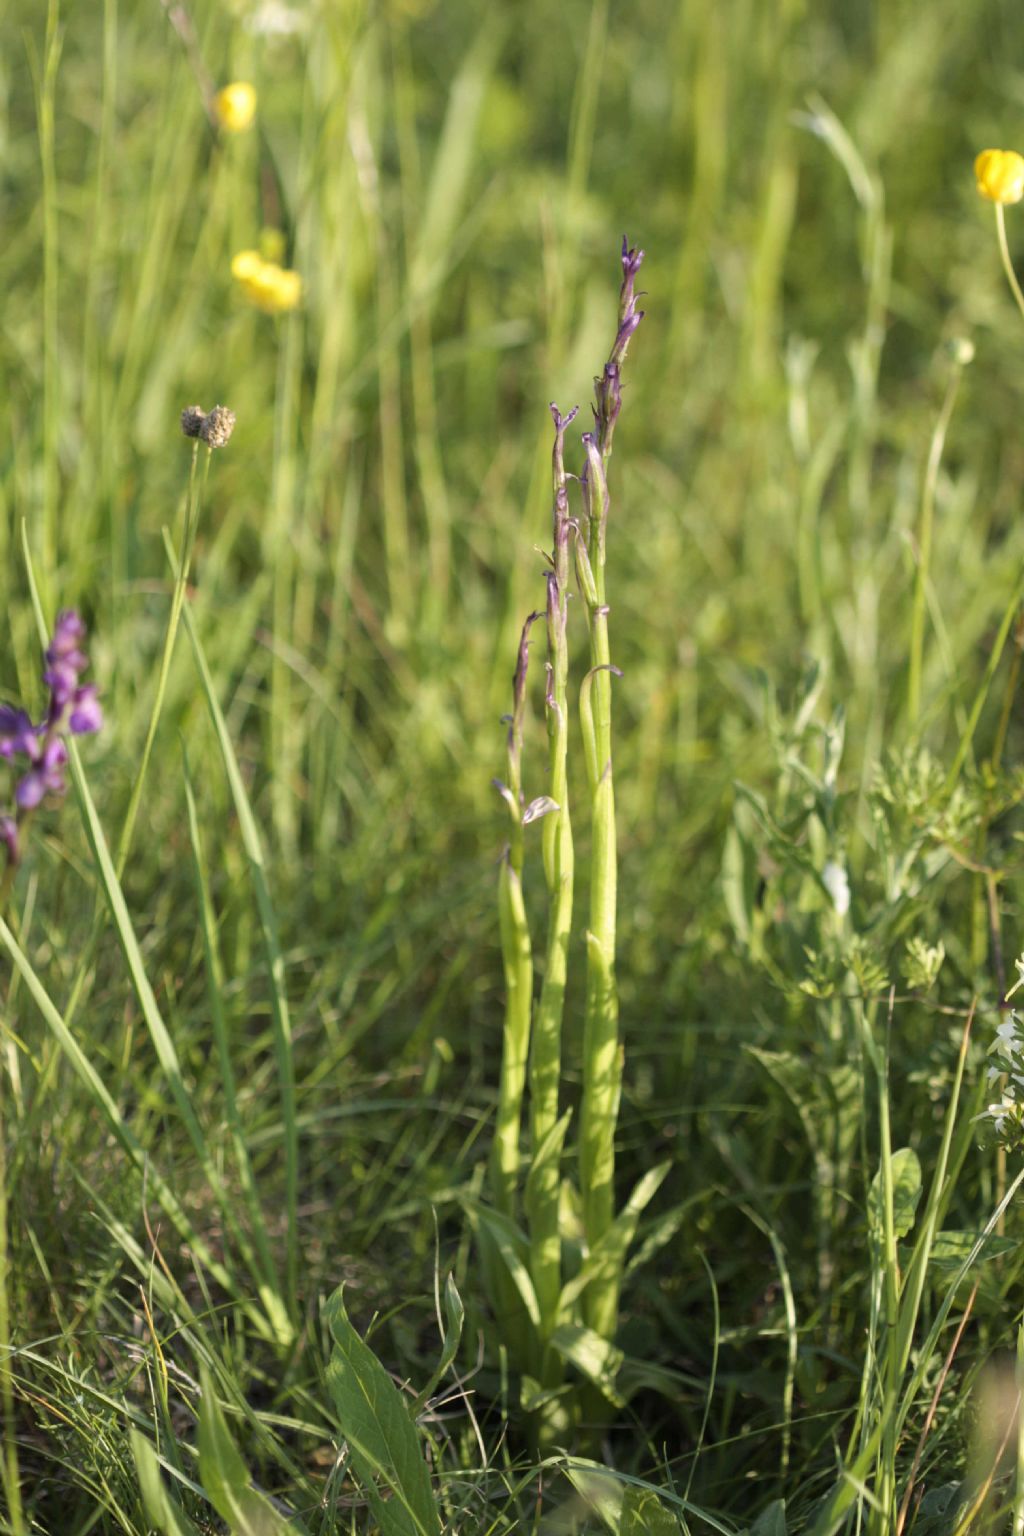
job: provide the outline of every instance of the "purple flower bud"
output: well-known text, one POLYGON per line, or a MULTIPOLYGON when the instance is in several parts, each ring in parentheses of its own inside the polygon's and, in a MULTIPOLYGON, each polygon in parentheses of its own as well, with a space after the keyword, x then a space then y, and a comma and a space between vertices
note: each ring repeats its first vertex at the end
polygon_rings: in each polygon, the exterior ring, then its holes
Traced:
POLYGON ((39 751, 36 730, 27 714, 23 711, 8 705, 0 705, 0 757, 11 759, 17 752, 27 756, 34 760, 39 751))
POLYGON ((88 684, 77 689, 73 697, 69 725, 72 734, 79 735, 98 732, 102 728, 103 720, 102 710, 97 697, 96 685, 88 684))
POLYGON ((53 662, 59 659, 69 658, 73 655, 77 657, 76 665, 81 669, 86 663, 86 658, 78 649, 78 642, 84 639, 86 632, 85 624, 75 610, 62 610, 58 615, 51 644, 46 653, 47 662, 53 662))
POLYGON ((44 674, 44 681, 51 690, 51 719, 55 719, 61 714, 73 697, 78 684, 80 669, 68 658, 56 661, 48 667, 44 674))
POLYGON ((47 793, 62 795, 66 789, 63 768, 67 761, 67 749, 60 737, 52 737, 46 744, 39 760, 21 780, 16 787, 15 800, 20 809, 27 810, 38 806, 47 793))
POLYGON ((629 248, 627 236, 623 236, 622 249, 622 264, 624 277, 628 279, 633 278, 644 260, 645 252, 641 249, 629 248))
POLYGON ((20 809, 27 810, 35 808, 42 800, 46 792, 46 785, 44 776, 39 770, 33 769, 19 781, 15 791, 15 797, 16 803, 20 809))

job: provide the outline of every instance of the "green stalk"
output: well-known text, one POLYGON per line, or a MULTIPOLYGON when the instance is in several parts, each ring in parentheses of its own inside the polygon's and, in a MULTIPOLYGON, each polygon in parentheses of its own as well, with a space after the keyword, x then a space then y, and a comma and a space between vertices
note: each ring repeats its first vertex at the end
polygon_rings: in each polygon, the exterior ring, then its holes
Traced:
MULTIPOLYGON (((187 607, 182 616, 219 746, 246 855, 255 896, 267 970, 274 1049, 280 1095, 285 1168, 286 1265, 285 1291, 288 1315, 292 1318, 298 1317, 299 1236, 298 1206, 300 1186, 299 1159, 300 1148, 291 1021, 287 993, 285 962, 278 933, 277 919, 271 896, 262 841, 202 645, 191 613, 187 607)), ((173 552, 167 539, 167 553, 173 562, 173 552)))
POLYGON ((197 460, 199 444, 194 442, 181 547, 155 693, 146 736, 128 808, 118 841, 115 868, 119 879, 123 875, 129 854, 150 760, 161 716, 187 584, 201 501, 206 484, 213 450, 207 447, 199 488, 197 493, 197 460))
POLYGON ((532 1164, 526 1198, 530 1240, 530 1267, 546 1339, 555 1327, 561 1283, 561 1249, 559 1227, 561 1139, 558 1135, 562 1034, 574 889, 574 851, 567 783, 569 650, 567 637, 570 523, 564 459, 564 434, 576 411, 564 418, 552 407, 556 430, 552 459, 554 499, 552 568, 547 579, 548 682, 546 704, 550 756, 549 795, 553 804, 543 828, 543 857, 549 903, 546 963, 531 1047, 530 1078, 532 1164))
POLYGON ((1018 1326, 1016 1354, 1017 1419, 1017 1435, 1012 1523, 1012 1536, 1024 1536, 1024 1415, 1021 1411, 1022 1393, 1024 1389, 1024 1318, 1018 1326))
POLYGON ((225 1117, 234 1152, 236 1168, 250 1222, 252 1245, 242 1236, 242 1249, 257 1279, 260 1298, 281 1342, 289 1342, 293 1335, 279 1279, 237 1100, 237 1089, 225 1003, 226 980, 217 932, 217 923, 199 826, 199 819, 188 758, 183 745, 183 776, 195 883, 203 944, 210 1018, 216 1047, 225 1109, 225 1117))
MULTIPOLYGON (((180 550, 155 692, 145 739, 128 806, 116 847, 114 869, 117 879, 122 880, 130 853, 150 760, 162 712, 187 585, 203 494, 213 451, 208 448, 201 476, 196 474, 199 444, 196 440, 193 446, 180 550)), ((84 998, 104 919, 103 900, 97 894, 92 922, 75 974, 64 1012, 65 1023, 70 1026, 84 998)))
POLYGON ((931 440, 924 482, 918 534, 917 561, 912 616, 908 688, 908 707, 911 729, 917 730, 920 715, 922 663, 926 593, 931 554, 936 486, 947 432, 954 407, 962 373, 963 361, 957 357, 948 383, 944 400, 931 440))
POLYGON ((291 525, 296 499, 297 457, 297 412, 301 383, 301 316, 293 314, 284 319, 279 336, 278 371, 275 395, 274 454, 272 478, 270 526, 264 544, 264 560, 273 566, 272 624, 275 643, 271 660, 270 712, 271 755, 274 769, 271 781, 272 822, 279 846, 293 854, 298 834, 295 792, 298 735, 292 721, 291 671, 283 655, 289 636, 296 569, 295 541, 291 525))
POLYGON ((495 1205, 507 1217, 514 1214, 519 1173, 519 1143, 531 1024, 533 976, 532 946, 522 891, 524 843, 521 761, 530 629, 540 613, 529 616, 522 632, 515 671, 513 712, 508 721, 508 785, 496 781, 510 812, 510 838, 501 863, 499 882, 499 912, 506 998, 497 1122, 491 1158, 491 1186, 495 1205))
MULTIPOLYGON (((577 569, 588 612, 591 670, 579 701, 591 800, 592 844, 579 1160, 584 1229, 590 1252, 607 1232, 614 1218, 615 1133, 621 1088, 622 1058, 618 1029, 618 1004, 615 972, 617 857, 611 739, 611 667, 605 578, 606 534, 609 499, 606 474, 621 403, 621 370, 631 338, 644 315, 636 307, 634 280, 644 255, 624 242, 617 336, 608 360, 595 386, 595 433, 584 435, 587 462, 582 479, 587 518, 587 540, 577 540, 577 569)), ((602 1336, 611 1340, 616 1330, 621 1270, 609 1265, 583 1293, 585 1322, 602 1336)))
POLYGON ((881 1048, 873 1040, 871 1020, 862 1013, 861 1024, 869 1052, 876 1070, 878 1088, 882 1213, 883 1314, 885 1323, 885 1356, 882 1368, 886 1385, 877 1492, 879 1507, 874 1513, 873 1528, 884 1533, 893 1529, 896 1509, 896 1483, 897 1419, 894 1406, 902 1371, 899 1324, 899 1268, 894 1219, 894 1195, 888 1073, 888 1038, 881 1048))
POLYGON ((1009 250, 1006 232, 1004 207, 1002 203, 996 201, 995 208, 998 242, 1002 264, 1014 299, 1020 313, 1024 317, 1024 296, 1015 272, 1009 250))
MULTIPOLYGON (((644 257, 622 240, 622 288, 619 293, 619 329, 604 370, 596 381, 595 432, 585 434, 586 466, 581 480, 586 511, 586 539, 577 539, 577 566, 590 626, 590 676, 580 695, 580 718, 591 799, 590 927, 586 933, 586 1012, 583 1024, 583 1092, 580 1107, 580 1193, 583 1205, 583 1228, 591 1253, 614 1221, 614 1176, 616 1172, 616 1125, 622 1081, 622 1050, 619 1043, 619 996, 616 984, 616 893, 617 885, 616 810, 611 759, 611 663, 605 583, 605 546, 609 504, 606 474, 622 400, 622 366, 632 337, 644 315, 637 309, 633 283, 644 257)), ((583 1294, 583 1316, 602 1338, 613 1338, 619 1313, 620 1268, 608 1267, 583 1294)))
POLYGON ((39 547, 44 580, 48 585, 55 579, 58 550, 59 449, 60 405, 58 293, 58 195, 55 160, 55 89, 62 39, 59 23, 59 0, 48 0, 43 67, 39 83, 38 116, 43 195, 43 445, 41 525, 39 547))
POLYGON ((975 731, 1012 625, 1024 599, 1024 564, 1022 566, 1004 611, 982 680, 977 691, 954 761, 947 777, 946 786, 947 793, 953 793, 972 744, 975 731))
MULTIPOLYGON (((615 975, 617 856, 611 750, 611 698, 610 655, 604 576, 604 526, 607 510, 607 492, 600 455, 593 440, 587 442, 587 476, 585 485, 590 523, 588 601, 591 671, 581 695, 581 718, 591 800, 592 842, 589 928, 587 934, 587 981, 584 1031, 580 1147, 580 1178, 585 1234, 591 1252, 610 1227, 614 1214, 614 1138, 621 1082, 617 991, 615 975)), ((614 1335, 618 1296, 618 1277, 597 1279, 583 1295, 587 1324, 606 1338, 614 1335)))
POLYGON ((8 1225, 6 1137, 7 1133, 3 1111, 3 1078, 0 1074, 0 1419, 3 1436, 3 1457, 0 1463, 0 1480, 7 1506, 11 1536, 23 1536, 27 1529, 23 1509, 18 1451, 13 1369, 14 1350, 11 1342, 9 1285, 11 1277, 8 1243, 8 1225))

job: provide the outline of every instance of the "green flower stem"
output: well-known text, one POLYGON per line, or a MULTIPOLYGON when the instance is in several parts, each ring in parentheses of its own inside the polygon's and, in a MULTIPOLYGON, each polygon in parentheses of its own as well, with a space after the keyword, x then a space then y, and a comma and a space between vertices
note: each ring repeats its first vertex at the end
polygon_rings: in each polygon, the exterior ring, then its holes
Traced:
MULTIPOLYGON (((878 1094, 882 1212, 881 1256, 882 1274, 882 1307, 885 1326, 882 1368, 887 1397, 895 1399, 902 1376, 899 1323, 900 1299, 899 1265, 894 1220, 894 1192, 888 1075, 889 1045, 888 1034, 882 1046, 874 1041, 873 1020, 862 1008, 860 1020, 869 1056, 875 1066, 878 1094)), ((879 1455, 879 1471, 876 1484, 878 1531, 893 1530, 896 1505, 896 1457, 898 1440, 895 1414, 890 1413, 885 1416, 879 1455)))
MULTIPOLYGON (((592 600, 588 602, 591 661, 590 686, 581 691, 581 717, 591 799, 592 841, 589 927, 587 934, 587 975, 580 1141, 580 1180, 585 1235, 591 1250, 606 1233, 614 1217, 615 1130, 620 1094, 622 1067, 618 1031, 618 1003, 615 973, 617 856, 611 746, 611 668, 604 572, 608 496, 601 453, 594 441, 588 439, 585 490, 589 518, 588 559, 592 600)), ((610 1272, 595 1280, 583 1295, 587 1324, 608 1339, 615 1334, 620 1276, 610 1272)))
MULTIPOLYGON (((213 450, 207 449, 201 475, 197 475, 198 440, 193 445, 177 576, 172 594, 171 606, 165 633, 157 684, 146 735, 129 803, 118 842, 114 865, 118 880, 122 877, 130 851, 146 778, 162 710, 187 583, 203 494, 213 450)), ((92 924, 76 973, 65 1015, 69 1023, 81 1001, 81 991, 89 972, 102 924, 101 903, 97 901, 92 924)), ((4 910, 17 874, 17 867, 9 862, 0 881, 0 913, 4 910)), ((26 831, 30 818, 21 819, 22 830, 26 831)))
POLYGON ((1001 202, 996 202, 995 207, 997 236, 1002 264, 1015 301, 1020 312, 1024 317, 1024 295, 1022 291, 1013 266, 1009 250, 1006 231, 1004 207, 1001 202))
POLYGON ((944 400, 931 440, 924 482, 917 545, 917 561, 912 616, 908 688, 908 710, 911 728, 916 729, 920 718, 922 664, 926 594, 931 554, 936 486, 946 437, 956 399, 962 373, 962 362, 956 361, 948 383, 944 400))
MULTIPOLYGON (((609 358, 595 385, 595 433, 584 436, 587 461, 582 480, 586 510, 587 541, 577 540, 577 568, 588 613, 591 671, 579 698, 591 803, 592 840, 589 926, 587 934, 587 977, 579 1154, 580 1182, 585 1236, 591 1252, 614 1221, 615 1135, 622 1081, 622 1051, 619 1039, 617 986, 615 977, 617 856, 611 738, 611 667, 605 575, 606 537, 609 497, 606 475, 622 400, 621 373, 631 339, 644 314, 636 308, 635 279, 644 255, 624 243, 617 333, 609 358)), ((608 1265, 583 1292, 585 1322, 607 1340, 616 1333, 622 1267, 608 1265)))
MULTIPOLYGON (((146 736, 127 810, 116 847, 114 867, 118 880, 122 878, 129 857, 149 764, 159 724, 186 592, 203 494, 208 476, 212 450, 207 449, 201 475, 197 473, 199 442, 194 441, 179 557, 154 697, 146 736)), ((92 921, 64 1011, 65 1022, 70 1026, 86 994, 92 965, 105 917, 105 907, 101 896, 97 894, 92 921)))
POLYGON ((530 628, 540 614, 534 613, 528 618, 522 632, 514 681, 514 705, 508 728, 508 785, 497 785, 508 807, 511 822, 509 843, 502 859, 499 881, 499 914, 506 996, 502 1060, 496 1128, 491 1160, 491 1185, 495 1205, 505 1216, 514 1214, 519 1173, 519 1144, 531 1025, 533 977, 532 945, 522 892, 524 842, 521 779, 522 738, 530 628))
MULTIPOLYGON (((530 1265, 545 1339, 555 1327, 562 1278, 559 1215, 561 1141, 557 1134, 563 1021, 574 890, 574 851, 567 783, 569 652, 567 634, 569 583, 569 545, 571 533, 564 459, 564 431, 577 412, 563 419, 554 407, 555 437, 552 459, 554 499, 552 569, 548 576, 547 626, 548 644, 548 681, 546 707, 550 757, 549 794, 556 807, 546 817, 543 830, 543 857, 549 904, 545 973, 534 1027, 530 1064, 531 1137, 533 1158, 526 1200, 530 1239, 530 1265)), ((547 1362, 545 1385, 555 1385, 562 1371, 554 1358, 547 1362)))
POLYGON ((212 449, 207 448, 199 487, 197 492, 197 458, 199 446, 198 441, 194 445, 177 577, 174 586, 150 720, 129 804, 117 846, 115 870, 119 879, 123 875, 131 845, 149 764, 162 710, 187 584, 198 521, 199 509, 208 476, 212 449))
POLYGON ((8 1172, 6 1154, 7 1129, 4 1116, 4 1084, 0 1074, 0 1421, 2 1425, 3 1455, 0 1465, 0 1486, 3 1490, 8 1511, 9 1529, 13 1536, 23 1536, 27 1529, 23 1507, 17 1439, 17 1423, 13 1366, 14 1352, 11 1336, 10 1298, 9 1287, 11 1269, 8 1247, 8 1215, 7 1200, 8 1172))
POLYGON ((1005 608, 990 654, 986 669, 972 705, 968 720, 946 782, 947 792, 951 794, 957 783, 973 741, 974 734, 1012 625, 1024 600, 1024 564, 1022 566, 1005 608))
POLYGON ((1024 1536, 1024 1414, 1021 1410, 1024 1390, 1024 1318, 1018 1326, 1016 1357, 1016 1382, 1018 1398, 1016 1450, 1012 1526, 1013 1536, 1024 1536))

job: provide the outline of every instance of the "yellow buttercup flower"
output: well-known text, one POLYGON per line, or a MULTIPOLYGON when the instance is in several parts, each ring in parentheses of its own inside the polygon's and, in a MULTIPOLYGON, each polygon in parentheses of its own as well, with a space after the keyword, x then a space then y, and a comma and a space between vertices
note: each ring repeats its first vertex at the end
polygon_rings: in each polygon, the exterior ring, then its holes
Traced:
POLYGON ((986 149, 977 156, 974 167, 979 195, 999 204, 1011 204, 1019 202, 1024 196, 1024 156, 1012 150, 986 149))
POLYGON ((254 121, 257 103, 257 94, 254 87, 248 82, 238 81, 229 84, 216 93, 214 100, 214 112, 220 128, 227 133, 242 133, 249 129, 254 121))
POLYGON ((256 279, 260 269, 264 264, 263 259, 258 250, 249 249, 238 252, 234 257, 231 266, 232 276, 242 283, 256 279))
POLYGON ((259 251, 248 249, 237 253, 232 262, 231 271, 249 302, 266 313, 274 314, 289 311, 297 307, 302 299, 302 278, 297 271, 281 267, 277 262, 265 261, 259 251))

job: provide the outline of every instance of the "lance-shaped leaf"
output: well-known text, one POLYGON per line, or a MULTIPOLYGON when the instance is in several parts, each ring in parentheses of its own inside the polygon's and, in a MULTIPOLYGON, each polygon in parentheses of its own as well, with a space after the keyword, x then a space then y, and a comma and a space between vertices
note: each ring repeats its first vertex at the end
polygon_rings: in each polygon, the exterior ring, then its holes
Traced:
POLYGON ((326 1377, 334 1403, 340 1432, 348 1444, 351 1467, 365 1492, 382 1536, 440 1536, 440 1520, 415 1425, 406 1402, 385 1369, 348 1320, 340 1287, 326 1304, 325 1314, 334 1343, 326 1377))
POLYGON ((227 1524, 233 1536, 293 1536, 298 1527, 278 1512, 266 1496, 253 1487, 251 1475, 234 1442, 216 1395, 212 1376, 204 1365, 200 1373, 202 1396, 198 1433, 200 1479, 204 1492, 217 1512, 227 1524))

